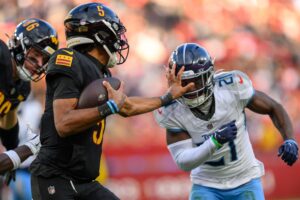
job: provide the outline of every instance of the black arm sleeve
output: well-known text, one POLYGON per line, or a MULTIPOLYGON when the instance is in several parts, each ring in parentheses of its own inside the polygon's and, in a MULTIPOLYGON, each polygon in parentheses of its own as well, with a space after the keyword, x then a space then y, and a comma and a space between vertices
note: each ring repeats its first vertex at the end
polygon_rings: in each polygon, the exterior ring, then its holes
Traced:
POLYGON ((12 128, 7 130, 5 129, 1 129, 0 127, 0 135, 2 143, 6 148, 8 150, 16 148, 18 146, 19 140, 18 136, 19 130, 19 125, 18 123, 12 128))

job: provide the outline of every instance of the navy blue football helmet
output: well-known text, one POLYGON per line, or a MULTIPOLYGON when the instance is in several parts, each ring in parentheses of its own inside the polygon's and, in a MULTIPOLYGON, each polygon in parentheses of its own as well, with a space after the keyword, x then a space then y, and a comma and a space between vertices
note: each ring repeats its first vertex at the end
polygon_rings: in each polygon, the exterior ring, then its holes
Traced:
POLYGON ((26 81, 37 81, 41 79, 45 75, 45 71, 50 57, 58 48, 59 43, 57 33, 56 31, 50 24, 43 20, 34 18, 30 18, 25 20, 18 24, 15 30, 14 34, 10 39, 8 45, 12 55, 17 64, 17 68, 20 78, 26 81), (43 55, 43 66, 40 66, 37 71, 36 74, 32 74, 25 68, 24 63, 27 58, 26 55, 31 48, 34 48, 43 55))
POLYGON ((113 10, 104 5, 100 3, 86 3, 88 4, 83 4, 76 7, 69 12, 64 22, 67 42, 67 46, 71 48, 76 48, 83 45, 97 45, 101 47, 106 51, 109 56, 109 60, 107 66, 112 67, 117 64, 121 64, 125 62, 127 58, 129 51, 129 46, 127 40, 125 36, 126 29, 121 22, 119 18, 113 10))
POLYGON ((184 43, 176 48, 172 53, 169 59, 169 65, 170 69, 175 63, 176 67, 175 71, 176 75, 182 67, 185 67, 182 77, 182 85, 185 86, 193 81, 195 85, 195 89, 183 95, 183 97, 179 99, 185 104, 191 108, 194 108, 202 105, 212 96, 213 92, 214 83, 213 79, 214 73, 214 62, 209 54, 206 49, 197 44, 193 43, 184 43))

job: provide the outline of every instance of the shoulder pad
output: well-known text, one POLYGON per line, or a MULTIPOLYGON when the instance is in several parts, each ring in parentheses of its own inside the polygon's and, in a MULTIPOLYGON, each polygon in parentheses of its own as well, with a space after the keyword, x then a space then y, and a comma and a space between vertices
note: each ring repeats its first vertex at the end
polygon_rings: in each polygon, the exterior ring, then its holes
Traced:
POLYGON ((173 132, 184 131, 182 127, 175 117, 176 107, 178 106, 178 102, 174 101, 176 102, 172 104, 167 106, 168 107, 162 107, 158 109, 153 112, 154 116, 155 119, 159 126, 160 126, 167 129, 172 131, 173 132))
POLYGON ((78 59, 76 59, 75 51, 69 48, 64 48, 57 50, 51 57, 49 61, 46 75, 62 74, 66 75, 78 81, 82 82, 81 74, 82 74, 78 59))
POLYGON ((236 95, 242 100, 246 100, 249 99, 253 96, 254 92, 254 87, 253 89, 252 83, 248 76, 244 73, 238 70, 233 70, 235 71, 223 72, 216 74, 215 79, 215 83, 217 87, 226 89, 231 91, 236 95))
POLYGON ((74 51, 71 49, 67 48, 63 48, 56 51, 51 57, 49 61, 49 65, 51 63, 57 66, 58 67, 64 67, 68 68, 72 67, 73 62, 74 58, 74 51))

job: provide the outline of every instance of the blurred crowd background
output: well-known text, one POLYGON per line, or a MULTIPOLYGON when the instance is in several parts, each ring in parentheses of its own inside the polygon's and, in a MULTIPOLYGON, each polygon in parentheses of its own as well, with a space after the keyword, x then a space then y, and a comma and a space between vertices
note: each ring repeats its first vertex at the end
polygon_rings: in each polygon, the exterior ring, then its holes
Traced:
MULTIPOLYGON (((287 110, 293 122, 296 138, 300 142, 300 40, 300 0, 224 0, 220 1, 204 0, 179 0, 175 1, 167 0, 107 0, 101 2, 111 7, 119 16, 127 29, 126 35, 130 45, 129 59, 122 65, 113 68, 113 75, 124 81, 127 95, 133 96, 160 96, 166 87, 166 83, 163 66, 167 64, 168 57, 174 48, 184 42, 196 42, 206 47, 215 60, 216 70, 229 70, 238 69, 247 73, 252 80, 255 88, 268 94, 283 104, 287 110)), ((15 27, 21 20, 30 17, 35 17, 45 19, 53 25, 59 33, 60 47, 65 47, 65 42, 63 21, 68 11, 77 5, 93 1, 79 0, 0 0, 0 38, 6 41, 8 37, 4 34, 12 35, 15 27)), ((157 126, 151 113, 126 119, 117 116, 109 117, 104 146, 109 155, 111 150, 138 149, 142 151, 165 148, 165 137, 164 130, 157 126)), ((281 162, 276 157, 277 148, 283 141, 267 116, 259 116, 247 111, 249 132, 257 155, 270 154, 275 162, 281 162)), ((43 108, 44 100, 45 84, 43 80, 33 86, 34 90, 31 97, 31 101, 38 102, 43 108)))

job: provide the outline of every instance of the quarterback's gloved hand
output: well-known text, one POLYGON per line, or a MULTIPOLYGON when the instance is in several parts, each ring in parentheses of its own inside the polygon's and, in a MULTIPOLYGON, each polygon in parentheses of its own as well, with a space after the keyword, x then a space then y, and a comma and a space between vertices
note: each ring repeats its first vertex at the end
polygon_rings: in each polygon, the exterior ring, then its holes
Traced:
POLYGON ((217 130, 213 135, 213 137, 219 144, 223 145, 223 144, 236 138, 237 130, 237 128, 235 124, 235 120, 234 120, 230 122, 229 123, 224 125, 217 130))
POLYGON ((298 145, 296 141, 292 139, 287 139, 289 140, 285 140, 283 144, 279 147, 278 154, 279 158, 280 156, 282 160, 290 166, 291 166, 297 161, 298 157, 298 145))
POLYGON ((41 146, 40 139, 39 135, 32 132, 33 131, 29 128, 28 127, 27 136, 29 140, 22 145, 24 145, 28 147, 31 151, 33 155, 37 154, 39 151, 41 146))
POLYGON ((16 171, 14 170, 7 172, 4 174, 4 183, 8 186, 10 184, 11 180, 15 181, 16 179, 16 171))

